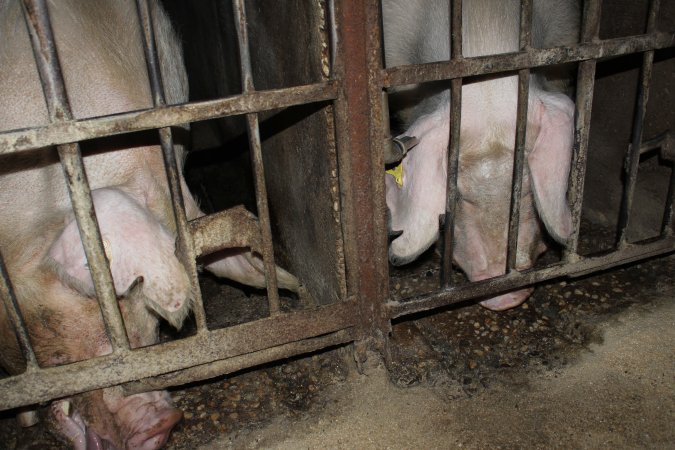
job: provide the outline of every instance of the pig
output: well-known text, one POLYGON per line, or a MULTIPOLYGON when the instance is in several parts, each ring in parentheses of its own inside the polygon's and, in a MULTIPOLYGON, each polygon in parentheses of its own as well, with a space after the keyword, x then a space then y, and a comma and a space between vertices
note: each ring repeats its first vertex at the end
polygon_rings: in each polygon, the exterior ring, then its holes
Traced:
MULTIPOLYGON (((54 147, 0 155, 0 248, 40 366, 64 364, 103 355, 111 352, 60 164, 54 147)), ((137 134, 83 143, 82 151, 95 209, 130 345, 134 348, 157 344, 159 317, 179 328, 190 311, 193 295, 187 271, 176 256, 176 230, 159 141, 137 134)), ((152 101, 135 1, 131 0, 50 0, 48 4, 57 49, 73 115, 80 119, 152 107, 152 101)), ((51 407, 56 426, 75 448, 129 448, 156 449, 164 444, 181 415, 163 390, 126 396, 117 388, 107 388, 56 402, 51 407)), ((27 30, 19 0, 0 0, 0 131, 48 125, 49 119, 27 30)), ((151 9, 167 104, 176 104, 188 101, 187 80, 179 41, 165 12, 157 1, 152 0, 151 9)), ((209 260, 206 270, 255 287, 265 287, 262 259, 247 249, 235 249, 209 260)), ((20 373, 25 365, 4 307, 0 309, 0 364, 8 373, 20 373)), ((188 220, 203 215, 180 175, 180 181, 188 220)), ((295 290, 300 286, 296 278, 279 268, 277 274, 280 287, 295 290)), ((176 158, 182 166, 186 149, 176 144, 176 158)))
MULTIPOLYGON (((517 109, 517 75, 482 76, 475 80, 465 80, 462 89, 458 186, 458 201, 454 218, 454 239, 453 260, 473 282, 502 275, 506 270, 506 254, 517 109)), ((392 235, 399 234, 389 245, 389 260, 393 265, 410 263, 439 238, 439 216, 445 212, 447 150, 449 139, 449 81, 427 85, 401 87, 392 96, 392 109, 404 126, 403 135, 418 137, 419 143, 402 162, 402 185, 397 184, 394 177, 386 176, 386 201, 388 209, 388 228, 392 235)), ((564 244, 572 232, 572 219, 566 196, 574 133, 574 104, 564 92, 564 72, 557 68, 548 74, 533 72, 529 88, 526 147, 526 166, 523 179, 516 270, 528 269, 547 248, 543 235, 546 231, 557 243, 564 244)), ((449 0, 382 0, 385 58, 387 67, 449 60, 449 0)), ((519 0, 464 0, 462 11, 463 56, 469 57, 519 51, 519 0)), ((541 48, 573 44, 578 36, 578 4, 569 0, 534 0, 533 5, 533 46, 541 48)), ((525 301, 533 290, 528 288, 484 300, 480 304, 492 310, 503 310, 514 307, 525 301)))

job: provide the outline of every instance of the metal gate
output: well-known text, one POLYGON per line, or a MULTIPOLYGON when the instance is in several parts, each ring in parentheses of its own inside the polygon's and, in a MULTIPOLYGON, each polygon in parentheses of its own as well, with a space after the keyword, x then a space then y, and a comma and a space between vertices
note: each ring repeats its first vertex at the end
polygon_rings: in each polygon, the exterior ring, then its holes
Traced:
MULTIPOLYGON (((8 154, 56 145, 69 182, 73 207, 84 236, 83 240, 113 350, 111 354, 63 366, 39 368, 4 264, 0 264, 2 297, 17 334, 27 365, 26 372, 0 380, 0 410, 15 408, 121 383, 129 393, 183 384, 340 344, 355 343, 356 360, 363 361, 366 348, 385 352, 392 319, 564 276, 577 276, 675 250, 673 231, 674 174, 671 179, 660 235, 642 242, 627 242, 626 235, 641 148, 660 145, 665 158, 672 158, 672 138, 642 145, 642 129, 655 50, 675 46, 675 30, 657 32, 655 26, 660 1, 652 0, 646 34, 624 38, 598 40, 601 0, 584 2, 581 44, 572 47, 543 49, 530 48, 531 0, 522 0, 521 52, 474 58, 462 58, 460 33, 453 33, 451 61, 393 68, 383 68, 379 2, 328 1, 311 3, 324 20, 322 67, 316 83, 256 91, 253 83, 244 0, 233 0, 243 91, 240 95, 173 106, 164 105, 147 1, 138 1, 155 108, 94 119, 72 120, 44 0, 23 0, 51 120, 46 127, 0 133, 0 152, 8 154), (529 70, 539 66, 579 61, 576 107, 574 157, 569 189, 575 229, 561 261, 535 270, 515 271, 515 258, 510 256, 506 276, 453 286, 449 282, 451 251, 444 252, 442 288, 432 294, 398 301, 390 299, 384 183, 385 150, 389 132, 383 97, 387 88, 430 81, 451 80, 454 117, 459 112, 462 77, 517 71, 519 75, 519 110, 526 104, 529 70), (151 129, 159 131, 178 231, 180 256, 190 270, 194 292, 199 292, 195 258, 212 249, 227 247, 236 237, 227 231, 238 213, 228 210, 188 222, 185 215, 170 127, 211 118, 245 114, 254 171, 260 232, 252 238, 260 242, 268 283, 269 317, 223 329, 208 330, 201 294, 196 296, 194 310, 197 332, 193 336, 149 347, 130 350, 118 306, 77 142, 89 139, 151 129), (583 256, 577 253, 596 59, 639 52, 644 54, 637 108, 616 248, 606 254, 583 256), (268 200, 293 187, 281 177, 266 176, 259 121, 262 112, 306 104, 316 104, 321 117, 308 130, 326 129, 320 143, 327 146, 326 154, 297 146, 297 137, 283 138, 280 147, 294 153, 294 163, 282 167, 287 171, 303 170, 303 154, 320 162, 316 180, 326 186, 309 209, 311 217, 320 216, 311 227, 330 223, 330 232, 316 244, 327 252, 304 248, 293 254, 307 228, 291 231, 295 218, 281 214, 273 237, 268 200), (299 311, 283 312, 280 308, 274 271, 275 251, 306 281, 314 304, 299 311), (310 281, 314 269, 332 279, 326 289, 310 281)), ((451 230, 456 193, 457 172, 449 171, 445 230, 451 230)), ((516 172, 522 174, 525 121, 522 115, 518 120, 516 172)), ((454 30, 461 30, 461 0, 452 0, 450 11, 454 30)), ((448 167, 456 167, 459 144, 456 133, 451 133, 448 167)), ((508 255, 515 255, 518 222, 512 219, 509 232, 508 255)), ((451 233, 445 232, 444 248, 452 249, 451 233)), ((516 176, 512 193, 519 198, 520 181, 516 176)), ((518 218, 519 205, 511 208, 511 218, 518 218)), ((459 123, 455 119, 451 128, 458 131, 459 123)))

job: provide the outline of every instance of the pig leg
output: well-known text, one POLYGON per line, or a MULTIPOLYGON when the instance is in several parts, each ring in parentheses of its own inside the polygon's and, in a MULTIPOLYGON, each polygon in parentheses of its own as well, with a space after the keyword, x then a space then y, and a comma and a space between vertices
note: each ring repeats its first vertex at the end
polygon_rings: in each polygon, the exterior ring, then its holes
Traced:
POLYGON ((400 188, 390 180, 387 180, 386 192, 387 205, 390 212, 390 231, 402 233, 390 244, 389 259, 393 265, 402 265, 412 261, 432 245, 439 236, 439 215, 445 211, 446 158, 449 132, 448 107, 444 106, 430 114, 421 117, 406 131, 406 135, 418 137, 419 143, 415 148, 403 161, 403 184, 400 188))

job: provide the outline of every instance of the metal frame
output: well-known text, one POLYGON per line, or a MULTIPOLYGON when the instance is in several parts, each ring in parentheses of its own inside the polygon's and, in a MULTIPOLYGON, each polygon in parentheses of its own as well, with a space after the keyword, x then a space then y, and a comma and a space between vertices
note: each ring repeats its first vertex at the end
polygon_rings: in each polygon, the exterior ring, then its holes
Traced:
POLYGON ((543 50, 530 48, 531 0, 522 0, 520 51, 512 54, 464 59, 461 49, 461 0, 452 0, 450 11, 453 25, 451 61, 385 69, 382 62, 379 1, 356 2, 328 0, 334 41, 332 79, 317 84, 257 92, 252 83, 243 0, 232 0, 238 31, 243 94, 228 98, 170 106, 164 102, 147 0, 138 1, 155 108, 86 120, 73 120, 54 47, 45 0, 22 0, 50 114, 50 125, 31 129, 0 133, 0 153, 18 152, 56 145, 67 176, 70 193, 106 326, 113 348, 112 354, 63 366, 39 368, 6 271, 0 256, 0 293, 28 364, 24 373, 0 380, 0 411, 121 383, 129 393, 201 380, 282 358, 354 341, 356 361, 364 361, 366 348, 385 352, 392 319, 564 276, 574 276, 674 251, 673 220, 674 175, 660 236, 645 242, 628 243, 625 238, 640 152, 650 144, 640 145, 654 50, 675 46, 675 32, 656 32, 654 26, 660 1, 652 0, 646 35, 600 41, 598 37, 601 1, 585 1, 582 40, 578 46, 543 50), (249 237, 261 245, 269 291, 270 317, 220 330, 208 331, 200 294, 195 300, 196 336, 131 351, 122 323, 77 141, 141 130, 159 129, 179 240, 179 255, 190 272, 195 293, 199 293, 194 258, 207 249, 224 248, 236 238, 226 232, 229 217, 238 211, 228 211, 188 222, 185 216, 170 127, 188 122, 246 113, 249 142, 253 157, 261 234, 249 237), (257 113, 267 110, 312 102, 331 102, 333 107, 342 203, 341 207, 348 296, 337 303, 308 310, 280 313, 257 113), (394 302, 389 297, 383 168, 388 136, 388 113, 382 99, 387 87, 438 80, 451 80, 452 116, 448 173, 442 289, 432 294, 394 302), (505 276, 459 286, 450 286, 453 211, 455 207, 462 77, 516 70, 519 76, 518 117, 508 252, 508 272, 505 276), (522 174, 529 73, 531 68, 565 62, 580 62, 576 106, 574 159, 570 179, 570 194, 575 230, 562 261, 538 270, 514 271, 522 174), (596 59, 638 52, 645 54, 625 191, 620 232, 615 250, 602 255, 580 256, 577 251, 596 59))

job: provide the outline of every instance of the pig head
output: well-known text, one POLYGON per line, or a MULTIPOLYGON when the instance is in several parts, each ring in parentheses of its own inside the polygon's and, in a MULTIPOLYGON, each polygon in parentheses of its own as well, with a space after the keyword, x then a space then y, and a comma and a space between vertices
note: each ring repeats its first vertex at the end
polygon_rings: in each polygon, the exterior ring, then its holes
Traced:
MULTIPOLYGON (((18 153, 0 154, 0 246, 38 361, 43 366, 63 364, 111 353, 111 346, 106 334, 57 153, 53 147, 18 153)), ((133 349, 158 342, 158 320, 162 318, 179 328, 190 310, 193 293, 187 270, 176 257, 176 229, 161 150, 155 136, 137 134, 82 144, 84 163, 103 240, 127 334, 133 349)), ((55 41, 73 115, 79 119, 149 108, 152 102, 135 2, 131 0, 54 0, 48 2, 55 41)), ((73 397, 71 409, 60 402, 53 407, 55 421, 64 436, 78 448, 113 446, 119 448, 153 449, 163 445, 180 416, 166 392, 149 392, 127 397, 112 388, 73 397)), ((49 120, 27 30, 18 0, 0 1, 0 131, 47 125, 49 120)), ((188 101, 187 82, 179 41, 158 1, 150 2, 165 94, 169 105, 188 101)), ((253 286, 266 286, 261 260, 246 249, 238 249, 206 266, 213 272, 253 286)), ((0 308, 0 363, 9 373, 20 373, 25 365, 4 308, 0 308)), ((180 175, 186 213, 189 220, 203 215, 180 175)), ((294 276, 278 269, 279 286, 297 290, 298 283, 294 276)), ((177 161, 184 163, 184 148, 176 144, 177 161)))
MULTIPOLYGON (((462 95, 457 205, 454 218, 453 260, 473 282, 505 274, 517 107, 517 77, 510 74, 464 80, 462 95)), ((417 136, 419 143, 402 162, 402 182, 398 183, 390 176, 385 177, 390 232, 401 234, 390 243, 389 258, 394 266, 411 262, 432 245, 439 237, 439 216, 445 213, 447 152, 450 127, 449 119, 450 99, 447 83, 400 88, 392 97, 392 105, 405 125, 404 135, 417 136)), ((572 232, 572 222, 566 196, 574 134, 574 104, 565 94, 552 90, 560 80, 533 73, 529 91, 526 143, 526 165, 523 179, 516 269, 521 270, 531 267, 536 259, 547 247, 543 238, 544 232, 563 245, 572 232)), ((385 0, 383 4, 384 40, 387 65, 416 64, 449 59, 448 1, 413 2, 400 0, 385 0)), ((467 0, 463 2, 463 55, 470 57, 518 51, 519 46, 519 1, 467 0)), ((573 1, 534 0, 533 43, 540 48, 573 43, 577 35, 577 9, 573 1)), ((503 310, 519 305, 530 295, 532 289, 523 289, 482 301, 481 305, 494 310, 503 310)))

